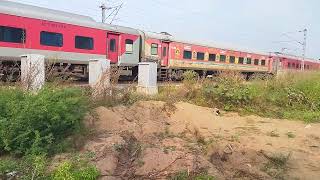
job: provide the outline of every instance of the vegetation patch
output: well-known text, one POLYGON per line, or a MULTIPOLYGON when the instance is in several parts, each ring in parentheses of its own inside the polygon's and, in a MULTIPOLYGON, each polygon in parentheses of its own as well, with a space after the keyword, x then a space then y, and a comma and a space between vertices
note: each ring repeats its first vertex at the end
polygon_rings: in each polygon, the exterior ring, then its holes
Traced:
POLYGON ((276 154, 268 155, 264 154, 264 155, 268 160, 268 161, 263 167, 261 170, 265 172, 272 177, 276 179, 285 179, 285 174, 288 168, 288 162, 290 158, 291 154, 286 155, 279 153, 281 154, 276 154))
POLYGON ((316 122, 320 122, 320 73, 316 72, 292 73, 288 73, 277 76, 256 76, 247 81, 241 73, 233 72, 223 72, 219 74, 212 79, 201 79, 192 71, 187 71, 184 76, 183 85, 160 88, 160 94, 157 96, 158 100, 169 102, 187 101, 198 105, 203 106, 218 108, 228 111, 235 111, 244 114, 253 114, 265 117, 285 119, 302 120, 308 123, 316 122))
POLYGON ((208 175, 208 173, 204 171, 202 172, 187 173, 189 172, 187 171, 182 171, 180 172, 179 172, 173 175, 168 179, 173 180, 215 180, 216 178, 214 176, 208 175))
POLYGON ((63 88, 65 89, 51 88, 47 87, 36 94, 25 92, 16 88, 0 88, 0 151, 17 155, 36 154, 53 154, 65 138, 80 130, 81 128, 81 121, 84 117, 87 111, 86 99, 85 99, 81 90, 73 88, 63 88))

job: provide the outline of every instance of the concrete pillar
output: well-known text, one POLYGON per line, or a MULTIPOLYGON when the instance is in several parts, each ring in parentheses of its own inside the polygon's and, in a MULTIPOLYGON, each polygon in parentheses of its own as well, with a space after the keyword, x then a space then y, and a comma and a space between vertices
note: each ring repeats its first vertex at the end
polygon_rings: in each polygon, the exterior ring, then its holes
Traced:
POLYGON ((105 86, 109 86, 110 84, 110 74, 107 73, 108 70, 110 70, 110 60, 104 59, 93 59, 89 61, 89 83, 91 87, 94 87, 98 85, 101 85, 101 83, 105 86), (101 82, 102 81, 104 82, 101 82))
POLYGON ((27 90, 36 91, 41 89, 45 82, 45 60, 43 55, 35 54, 27 54, 21 56, 21 80, 23 87, 27 90))
POLYGON ((149 95, 154 95, 158 93, 157 78, 157 63, 151 62, 141 62, 140 64, 139 62, 138 79, 138 85, 137 90, 139 93, 143 93, 149 95))

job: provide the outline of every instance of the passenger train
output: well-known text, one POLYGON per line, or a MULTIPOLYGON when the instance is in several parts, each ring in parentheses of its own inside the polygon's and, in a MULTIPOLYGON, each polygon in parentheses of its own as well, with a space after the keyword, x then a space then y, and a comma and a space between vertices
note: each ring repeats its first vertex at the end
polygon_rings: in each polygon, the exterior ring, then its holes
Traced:
MULTIPOLYGON (((220 71, 233 70, 241 72, 248 75, 255 73, 267 73, 271 74, 279 70, 283 71, 288 70, 299 70, 303 64, 301 58, 292 56, 270 54, 233 48, 223 47, 218 45, 190 42, 183 40, 179 40, 167 33, 153 33, 127 27, 100 23, 87 16, 79 15, 66 12, 1 0, 0 3, 0 68, 0 75, 5 73, 5 65, 10 66, 10 63, 19 61, 22 54, 43 54, 47 59, 56 61, 57 69, 62 69, 71 74, 84 78, 88 76, 88 63, 90 59, 109 59, 113 66, 120 67, 122 76, 136 76, 139 62, 149 61, 158 63, 158 70, 159 78, 164 79, 170 78, 175 79, 181 79, 183 72, 187 70, 194 70, 200 74, 213 74, 220 71)), ((320 69, 320 61, 309 59, 305 59, 304 68, 308 70, 320 69)))

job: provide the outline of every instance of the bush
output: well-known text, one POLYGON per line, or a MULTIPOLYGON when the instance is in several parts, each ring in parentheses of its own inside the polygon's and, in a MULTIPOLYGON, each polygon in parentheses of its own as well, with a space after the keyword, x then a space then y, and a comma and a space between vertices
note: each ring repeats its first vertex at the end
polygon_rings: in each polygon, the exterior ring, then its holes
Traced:
POLYGON ((82 120, 86 112, 86 101, 81 90, 73 88, 58 89, 46 87, 37 94, 27 93, 15 88, 0 88, 0 147, 1 151, 8 152, 16 155, 35 154, 47 153, 52 154, 57 144, 65 138, 80 129, 82 120))
POLYGON ((96 167, 92 165, 89 164, 87 160, 80 157, 79 158, 73 159, 70 161, 66 161, 60 164, 53 172, 51 176, 52 180, 66 180, 64 179, 73 180, 94 180, 98 178, 100 174, 96 167))
POLYGON ((0 179, 20 179, 24 180, 35 179, 46 179, 47 175, 46 174, 47 160, 45 155, 29 155, 20 159, 10 158, 1 159, 0 162, 0 179))
POLYGON ((240 74, 229 72, 230 73, 226 73, 220 74, 221 75, 217 78, 216 82, 210 82, 204 83, 202 89, 202 93, 205 98, 210 104, 214 104, 224 108, 226 110, 235 110, 236 108, 243 107, 249 104, 253 98, 253 94, 252 94, 250 89, 246 84, 245 80, 242 78, 240 74))

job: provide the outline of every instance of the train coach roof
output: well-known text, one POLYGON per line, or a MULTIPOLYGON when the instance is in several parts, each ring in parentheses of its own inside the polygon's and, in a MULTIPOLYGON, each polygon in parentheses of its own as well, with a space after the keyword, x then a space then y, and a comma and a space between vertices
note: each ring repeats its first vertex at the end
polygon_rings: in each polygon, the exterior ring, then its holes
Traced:
POLYGON ((5 0, 0 0, 0 13, 2 13, 19 16, 45 20, 75 25, 100 29, 118 32, 134 34, 139 35, 139 32, 136 30, 131 28, 113 25, 100 23, 97 22, 92 18, 88 16, 80 15, 66 12, 58 10, 53 10, 51 9, 18 3, 5 0))

